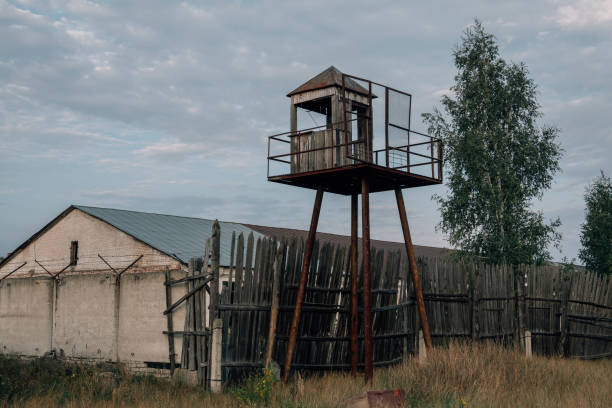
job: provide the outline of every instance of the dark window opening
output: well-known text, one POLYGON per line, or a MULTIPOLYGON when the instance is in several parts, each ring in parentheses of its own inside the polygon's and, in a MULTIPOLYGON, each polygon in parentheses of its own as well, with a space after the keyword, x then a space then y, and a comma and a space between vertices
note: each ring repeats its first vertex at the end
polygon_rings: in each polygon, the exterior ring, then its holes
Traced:
POLYGON ((73 241, 71 242, 70 261, 70 265, 76 265, 78 260, 78 241, 73 241))
MULTIPOLYGON (((164 369, 170 369, 170 363, 168 362, 144 362, 147 368, 164 369)), ((174 368, 179 368, 181 367, 180 363, 176 363, 174 368)))

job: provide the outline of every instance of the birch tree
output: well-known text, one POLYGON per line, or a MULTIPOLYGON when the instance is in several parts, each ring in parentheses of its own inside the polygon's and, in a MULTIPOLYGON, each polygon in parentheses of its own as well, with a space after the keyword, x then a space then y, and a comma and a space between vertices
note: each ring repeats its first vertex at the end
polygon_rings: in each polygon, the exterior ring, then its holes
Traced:
POLYGON ((540 126, 538 122, 542 115, 536 96, 536 87, 524 63, 508 63, 500 56, 495 37, 487 33, 479 21, 465 31, 453 54, 457 73, 450 94, 441 98, 442 108, 423 115, 430 133, 442 139, 444 143, 444 155, 448 194, 434 197, 439 205, 442 220, 439 226, 448 236, 450 243, 459 249, 461 254, 480 257, 489 263, 528 264, 544 262, 550 258, 549 244, 558 244, 560 220, 546 221, 542 212, 532 210, 532 200, 541 198, 544 191, 550 187, 554 176, 560 170, 559 163, 562 151, 557 141, 559 130, 551 126, 540 126))

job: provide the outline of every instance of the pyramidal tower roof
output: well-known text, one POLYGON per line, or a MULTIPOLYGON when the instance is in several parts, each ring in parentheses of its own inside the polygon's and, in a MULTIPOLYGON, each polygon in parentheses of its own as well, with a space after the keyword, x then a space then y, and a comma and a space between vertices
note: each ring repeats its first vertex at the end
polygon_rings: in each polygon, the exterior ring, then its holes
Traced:
MULTIPOLYGON (((342 87, 342 72, 334 66, 330 66, 330 67, 306 82, 291 92, 287 96, 289 97, 293 95, 309 91, 331 87, 342 87)), ((345 78, 345 84, 346 88, 354 92, 364 95, 368 95, 368 90, 366 89, 350 78, 345 78)))

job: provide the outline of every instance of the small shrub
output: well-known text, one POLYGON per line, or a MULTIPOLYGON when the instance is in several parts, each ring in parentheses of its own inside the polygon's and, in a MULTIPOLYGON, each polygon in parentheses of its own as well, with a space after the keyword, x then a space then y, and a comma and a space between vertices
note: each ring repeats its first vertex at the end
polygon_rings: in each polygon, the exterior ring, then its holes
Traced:
POLYGON ((258 404, 268 405, 270 402, 272 388, 276 380, 273 372, 269 369, 264 369, 260 372, 258 372, 246 378, 241 385, 234 389, 233 394, 239 401, 249 406, 260 405, 258 404))

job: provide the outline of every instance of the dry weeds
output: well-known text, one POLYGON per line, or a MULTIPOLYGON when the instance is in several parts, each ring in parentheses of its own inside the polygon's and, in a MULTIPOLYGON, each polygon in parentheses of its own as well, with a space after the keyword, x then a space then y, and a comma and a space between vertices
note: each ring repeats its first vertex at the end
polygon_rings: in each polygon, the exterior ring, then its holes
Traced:
MULTIPOLYGON (((400 366, 375 371, 373 389, 404 388, 407 395, 406 406, 423 407, 607 407, 612 406, 612 360, 588 361, 573 359, 549 358, 534 356, 531 360, 511 349, 503 349, 494 345, 482 345, 474 346, 455 344, 434 350, 425 364, 419 364, 416 359, 410 359, 400 366)), ((0 406, 49 407, 57 406, 78 407, 104 407, 123 406, 146 407, 227 407, 261 406, 282 407, 339 407, 349 398, 363 393, 366 389, 361 378, 354 379, 348 374, 335 373, 307 379, 299 384, 295 381, 286 387, 277 382, 270 386, 270 399, 266 402, 258 401, 256 394, 248 405, 240 401, 236 389, 228 389, 222 395, 211 395, 196 388, 148 378, 122 381, 112 389, 112 395, 95 395, 98 386, 91 385, 89 391, 85 388, 77 398, 62 398, 52 391, 8 404, 0 402, 0 406)))

